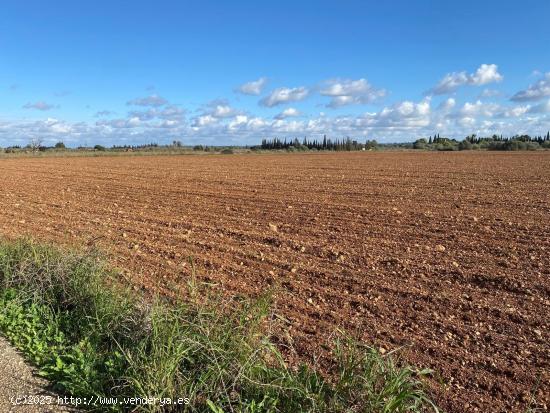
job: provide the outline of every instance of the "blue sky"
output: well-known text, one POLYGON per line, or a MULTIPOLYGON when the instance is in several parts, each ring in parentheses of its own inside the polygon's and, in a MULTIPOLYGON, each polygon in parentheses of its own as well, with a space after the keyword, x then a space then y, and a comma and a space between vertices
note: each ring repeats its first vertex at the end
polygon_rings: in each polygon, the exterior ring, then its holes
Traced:
POLYGON ((5 1, 0 14, 0 146, 23 144, 37 137, 50 144, 62 140, 68 145, 162 143, 178 139, 189 144, 255 144, 265 137, 346 136, 390 142, 411 140, 434 133, 459 138, 471 133, 484 134, 546 133, 550 126, 550 2, 546 1, 371 1, 163 1, 150 2, 134 1, 5 1))

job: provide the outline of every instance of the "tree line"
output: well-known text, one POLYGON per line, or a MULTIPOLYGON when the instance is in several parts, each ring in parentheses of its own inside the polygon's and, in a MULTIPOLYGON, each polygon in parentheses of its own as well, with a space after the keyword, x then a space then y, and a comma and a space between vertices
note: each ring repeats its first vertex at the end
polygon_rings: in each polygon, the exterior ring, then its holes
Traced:
POLYGON ((368 140, 364 143, 348 138, 336 139, 332 140, 325 135, 322 140, 313 139, 309 139, 305 136, 301 142, 298 138, 287 140, 286 138, 282 140, 278 138, 268 139, 263 139, 259 147, 253 147, 250 149, 275 150, 279 150, 283 149, 288 150, 316 150, 339 151, 352 151, 375 148, 379 144, 374 140, 368 140))
POLYGON ((303 151, 354 151, 380 149, 414 149, 444 151, 467 150, 527 150, 550 149, 550 130, 544 135, 532 136, 525 134, 506 137, 497 134, 487 137, 482 137, 475 134, 468 135, 461 141, 443 136, 437 133, 426 138, 420 138, 413 141, 397 143, 380 143, 373 139, 362 141, 348 137, 332 139, 324 135, 322 139, 313 139, 306 137, 302 139, 295 138, 291 139, 285 138, 262 139, 261 144, 253 146, 208 146, 204 145, 186 146, 179 139, 167 144, 152 143, 137 145, 120 145, 114 144, 109 148, 100 145, 90 146, 80 146, 74 149, 67 148, 61 140, 52 146, 44 146, 42 139, 32 139, 27 145, 22 147, 17 145, 0 148, 0 152, 10 153, 23 152, 71 151, 163 151, 176 149, 181 150, 190 150, 204 152, 215 152, 227 150, 228 154, 232 149, 268 150, 303 151))
POLYGON ((413 144, 413 149, 446 150, 478 150, 482 149, 489 150, 527 150, 550 149, 550 131, 546 135, 532 136, 526 134, 507 137, 500 135, 493 135, 489 137, 480 137, 475 134, 467 136, 461 141, 440 136, 439 134, 425 138, 417 139, 413 144))
POLYGON ((546 135, 532 136, 524 134, 507 137, 500 135, 495 135, 488 137, 480 137, 475 134, 469 135, 460 141, 456 139, 442 136, 438 133, 426 138, 419 138, 412 142, 396 143, 379 143, 375 140, 367 140, 363 142, 349 138, 331 139, 324 135, 322 139, 310 139, 306 137, 301 140, 297 138, 291 139, 274 138, 270 139, 263 138, 260 145, 251 147, 252 150, 275 150, 298 151, 312 150, 325 151, 350 151, 380 149, 418 149, 443 151, 466 150, 525 150, 550 149, 550 130, 546 135))

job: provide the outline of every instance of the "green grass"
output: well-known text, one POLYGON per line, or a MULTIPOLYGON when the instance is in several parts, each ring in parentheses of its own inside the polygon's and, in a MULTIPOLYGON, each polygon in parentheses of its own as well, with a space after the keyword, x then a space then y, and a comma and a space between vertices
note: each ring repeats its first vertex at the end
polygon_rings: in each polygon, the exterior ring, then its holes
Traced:
POLYGON ((313 366, 290 367, 269 339, 271 323, 268 297, 252 301, 226 300, 198 293, 192 282, 185 302, 170 302, 158 298, 153 303, 122 287, 117 273, 105 265, 97 253, 67 250, 26 240, 0 243, 0 331, 33 362, 61 393, 78 397, 116 397, 125 404, 84 406, 96 411, 130 411, 249 412, 415 412, 438 411, 423 391, 422 376, 430 373, 396 363, 392 355, 382 355, 374 349, 343 337, 334 342, 332 370, 323 375, 313 366), (127 402, 124 397, 181 399, 178 405, 143 404, 127 402))

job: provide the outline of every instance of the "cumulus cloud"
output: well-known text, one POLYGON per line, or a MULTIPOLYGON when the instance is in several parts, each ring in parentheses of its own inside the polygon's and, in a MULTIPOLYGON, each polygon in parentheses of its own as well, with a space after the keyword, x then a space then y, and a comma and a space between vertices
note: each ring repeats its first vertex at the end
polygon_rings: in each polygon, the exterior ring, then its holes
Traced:
POLYGON ((497 116, 502 117, 519 117, 524 115, 529 112, 530 112, 531 108, 529 105, 525 105, 527 106, 518 106, 504 109, 502 112, 498 113, 497 112, 497 116))
POLYGON ((530 85, 527 89, 520 91, 513 95, 511 99, 513 101, 535 101, 540 100, 546 97, 550 97, 550 72, 547 72, 543 77, 534 84, 530 85))
POLYGON ((357 80, 347 79, 331 79, 325 82, 325 85, 320 89, 320 95, 332 97, 327 107, 335 108, 347 105, 356 104, 365 104, 370 103, 386 95, 386 91, 383 89, 375 89, 366 79, 362 78, 357 80))
POLYGON ((101 120, 96 122, 96 126, 107 126, 113 128, 135 128, 143 125, 141 120, 137 117, 132 117, 124 119, 101 120))
POLYGON ((303 100, 307 97, 309 93, 308 89, 304 87, 288 88, 284 87, 273 90, 269 95, 260 100, 260 105, 268 107, 272 107, 290 102, 294 102, 303 100))
POLYGON ((207 126, 218 123, 219 119, 211 115, 203 115, 197 117, 193 120, 192 127, 197 129, 202 127, 207 126))
POLYGON ((55 105, 47 103, 43 101, 38 101, 33 103, 31 102, 26 103, 23 107, 25 109, 33 109, 42 111, 46 111, 60 107, 55 105))
POLYGON ((509 118, 522 116, 529 111, 530 107, 528 106, 522 106, 508 107, 495 103, 488 103, 478 100, 475 102, 465 102, 464 105, 455 112, 448 114, 448 118, 463 119, 471 119, 475 120, 485 118, 509 118))
POLYGON ((480 116, 491 117, 500 110, 500 106, 496 104, 492 103, 484 103, 478 99, 475 103, 466 102, 458 112, 459 116, 466 116, 470 117, 475 116, 480 116))
POLYGON ((260 130, 265 127, 269 123, 261 117, 250 117, 246 115, 238 115, 233 119, 231 120, 227 126, 228 130, 233 131, 243 130, 248 131, 256 131, 260 130))
POLYGON ((168 101, 162 97, 156 94, 153 94, 148 96, 140 98, 136 98, 131 100, 127 102, 127 105, 148 106, 153 107, 157 107, 162 106, 168 103, 168 101))
MULTIPOLYGON (((185 143, 220 144, 257 144, 261 138, 275 136, 292 138, 296 136, 321 137, 325 134, 332 137, 348 136, 358 140, 375 138, 380 141, 409 141, 438 132, 443 135, 460 138, 472 133, 480 135, 526 133, 538 135, 550 129, 550 100, 546 99, 535 106, 528 103, 519 104, 486 102, 481 99, 468 102, 460 102, 457 97, 446 97, 434 107, 431 96, 419 101, 405 100, 358 115, 330 116, 324 113, 302 113, 289 105, 283 106, 277 115, 265 117, 233 108, 228 100, 218 99, 198 107, 194 112, 195 116, 187 121, 185 108, 172 104, 154 94, 157 99, 142 101, 151 97, 134 99, 133 103, 145 107, 132 107, 126 115, 111 119, 114 112, 103 110, 96 113, 97 119, 93 122, 70 122, 51 117, 38 121, 25 119, 14 121, 0 119, 0 146, 26 143, 34 137, 40 137, 50 145, 62 139, 65 143, 117 145, 155 142, 168 143, 175 139, 184 139, 185 143)), ((368 100, 373 89, 366 80, 334 79, 325 83, 318 90, 321 95, 331 98, 351 97, 353 103, 368 100)), ((276 89, 263 99, 265 106, 272 107, 288 102, 302 100, 311 92, 304 87, 276 89)), ((470 84, 486 82, 490 75, 478 73, 471 74, 470 84)))
POLYGON ((203 109, 203 115, 210 115, 215 118, 226 118, 234 116, 241 113, 241 112, 234 108, 229 104, 228 100, 224 99, 218 99, 210 102, 205 105, 203 109))
POLYGON ((465 85, 479 86, 491 83, 500 82, 503 80, 503 76, 498 71, 498 66, 494 64, 482 64, 474 73, 468 74, 466 71, 449 73, 443 77, 439 83, 427 93, 438 95, 450 93, 454 91, 459 87, 465 85))
POLYGON ((252 95, 257 96, 261 94, 264 88, 267 83, 267 78, 261 77, 259 79, 245 83, 239 86, 236 90, 238 92, 247 95, 252 95))
POLYGON ((446 111, 450 110, 454 108, 456 104, 456 100, 453 98, 448 98, 439 105, 439 109, 445 111, 446 111))
POLYGON ((489 83, 500 82, 503 80, 503 76, 498 72, 498 66, 494 64, 482 64, 476 71, 474 74, 469 76, 469 84, 477 86, 484 85, 489 83))
POLYGON ((424 127, 430 124, 431 107, 429 98, 417 103, 410 101, 403 101, 388 107, 383 108, 380 112, 374 114, 370 113, 365 114, 362 120, 366 126, 406 129, 424 127))
POLYGON ((296 109, 291 107, 285 109, 274 117, 276 119, 282 120, 291 117, 296 117, 301 115, 301 113, 296 109))

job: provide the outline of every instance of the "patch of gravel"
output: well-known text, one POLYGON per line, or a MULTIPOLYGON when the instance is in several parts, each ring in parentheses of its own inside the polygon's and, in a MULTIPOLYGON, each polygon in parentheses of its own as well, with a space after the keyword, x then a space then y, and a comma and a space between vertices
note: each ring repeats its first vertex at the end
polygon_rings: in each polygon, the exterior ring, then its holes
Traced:
POLYGON ((74 412, 77 410, 58 404, 58 395, 52 392, 47 389, 48 381, 36 375, 36 369, 29 365, 18 351, 14 349, 11 345, 5 338, 0 336, 0 413, 15 412, 41 413, 74 412))

